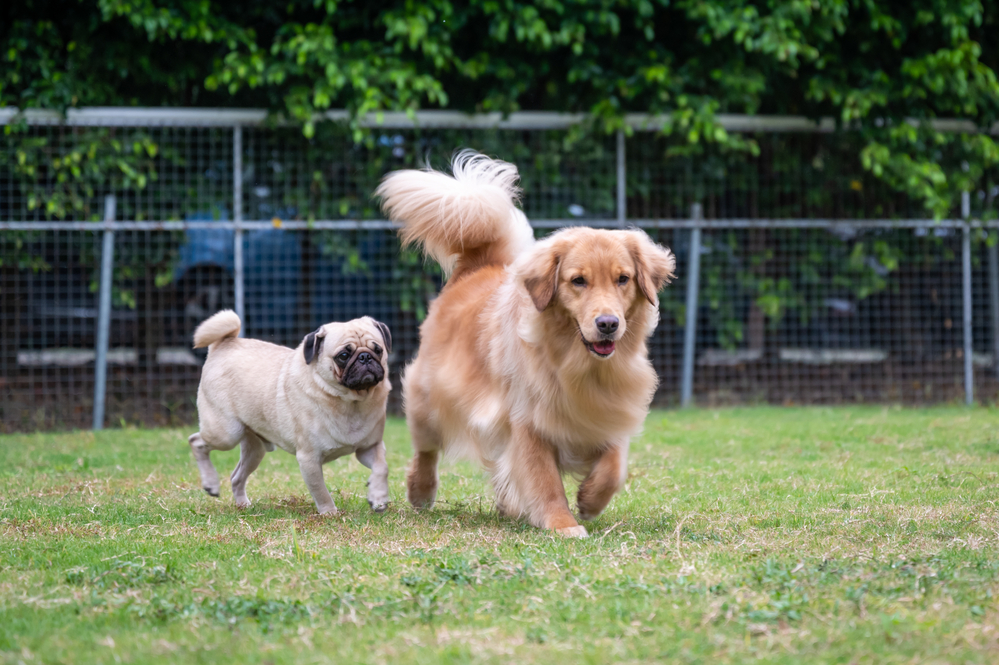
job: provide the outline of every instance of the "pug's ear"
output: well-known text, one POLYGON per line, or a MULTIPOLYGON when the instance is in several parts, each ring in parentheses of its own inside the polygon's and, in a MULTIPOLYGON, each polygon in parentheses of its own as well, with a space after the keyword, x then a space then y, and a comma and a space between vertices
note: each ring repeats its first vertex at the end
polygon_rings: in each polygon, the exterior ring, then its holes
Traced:
POLYGON ((326 334, 325 330, 322 326, 315 331, 309 334, 305 337, 303 345, 304 357, 307 364, 310 364, 320 355, 324 338, 326 334))
POLYGON ((538 254, 525 269, 522 277, 524 285, 536 308, 540 312, 544 311, 551 303, 556 295, 558 284, 558 276, 561 258, 554 247, 548 247, 538 254))
POLYGON ((391 353, 392 341, 391 333, 387 325, 377 320, 374 320, 374 324, 381 334, 383 341, 386 353, 391 353))

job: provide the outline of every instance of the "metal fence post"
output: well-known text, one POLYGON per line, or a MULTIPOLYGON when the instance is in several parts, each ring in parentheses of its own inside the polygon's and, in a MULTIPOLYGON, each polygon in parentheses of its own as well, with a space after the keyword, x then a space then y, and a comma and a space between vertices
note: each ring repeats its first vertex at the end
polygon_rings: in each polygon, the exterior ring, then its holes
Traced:
POLYGON ((92 430, 103 430, 105 415, 106 395, 107 359, 108 352, 114 254, 114 236, 113 223, 116 216, 116 197, 108 194, 105 198, 103 241, 102 245, 98 311, 96 336, 94 396, 92 430))
POLYGON ((694 364, 699 287, 700 258, 701 248, 701 222, 703 218, 702 206, 699 202, 691 205, 691 218, 695 224, 691 230, 690 255, 688 265, 688 278, 686 298, 684 347, 682 373, 681 398, 681 407, 689 407, 692 397, 692 387, 694 364))
POLYGON ((966 190, 962 195, 962 217, 964 221, 962 243, 962 262, 963 282, 962 286, 963 300, 963 346, 965 401, 968 406, 972 405, 974 400, 973 353, 972 304, 972 269, 971 246, 970 205, 970 193, 966 190))
POLYGON ((242 125, 236 125, 233 129, 233 216, 234 228, 233 251, 234 306, 237 314, 243 322, 240 332, 240 336, 244 335, 246 328, 244 298, 244 269, 242 215, 242 125))
POLYGON ((626 205, 626 158, 625 134, 623 129, 617 131, 616 142, 616 181, 617 189, 616 193, 617 213, 617 219, 619 227, 624 228, 627 214, 626 205))
POLYGON ((993 236, 997 233, 994 229, 987 248, 988 260, 990 307, 991 312, 992 350, 992 359, 994 370, 999 379, 999 239, 993 236))

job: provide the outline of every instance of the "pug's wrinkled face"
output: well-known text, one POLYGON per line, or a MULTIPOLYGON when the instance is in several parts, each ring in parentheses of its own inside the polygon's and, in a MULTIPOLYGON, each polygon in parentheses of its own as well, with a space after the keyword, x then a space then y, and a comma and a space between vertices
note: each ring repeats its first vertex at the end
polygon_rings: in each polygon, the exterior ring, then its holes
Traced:
POLYGON ((305 360, 324 381, 333 386, 341 386, 352 391, 365 391, 383 382, 388 370, 388 358, 391 348, 391 335, 386 325, 369 317, 364 317, 343 323, 328 323, 306 336, 302 346, 305 360))

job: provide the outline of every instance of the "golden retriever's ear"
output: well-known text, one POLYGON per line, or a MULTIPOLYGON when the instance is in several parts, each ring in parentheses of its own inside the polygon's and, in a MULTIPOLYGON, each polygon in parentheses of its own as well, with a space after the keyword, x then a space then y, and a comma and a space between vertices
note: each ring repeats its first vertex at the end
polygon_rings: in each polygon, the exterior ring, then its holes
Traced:
POLYGON ((675 257, 670 250, 653 242, 646 233, 639 231, 629 231, 630 236, 631 251, 635 264, 637 284, 642 293, 651 304, 658 305, 658 294, 675 274, 675 257))
POLYGON ((560 258, 553 247, 549 249, 535 259, 524 273, 523 280, 525 287, 539 312, 544 311, 551 303, 557 291, 560 258))

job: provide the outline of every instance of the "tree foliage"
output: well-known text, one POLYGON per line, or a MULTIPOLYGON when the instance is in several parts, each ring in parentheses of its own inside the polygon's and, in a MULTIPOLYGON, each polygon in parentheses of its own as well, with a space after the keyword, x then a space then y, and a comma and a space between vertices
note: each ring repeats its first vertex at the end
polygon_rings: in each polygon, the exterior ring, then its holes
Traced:
POLYGON ((308 137, 318 112, 342 106, 356 116, 370 112, 432 108, 509 112, 523 109, 585 112, 596 129, 615 130, 627 112, 666 113, 661 130, 681 137, 688 148, 710 143, 753 152, 754 141, 725 132, 716 120, 719 113, 794 114, 835 118, 840 127, 860 133, 857 158, 873 175, 922 202, 933 214, 946 215, 956 207, 957 192, 974 187, 999 158, 996 140, 986 133, 955 134, 935 131, 928 122, 938 118, 964 118, 985 129, 999 121, 999 49, 991 35, 999 34, 999 2, 971 0, 542 0, 534 3, 511 0, 400 0, 382 1, 294 0, 284 3, 247 3, 228 0, 26 0, 7 4, 0 30, 4 66, 0 71, 0 105, 57 108, 91 105, 261 105, 301 123, 308 137))

